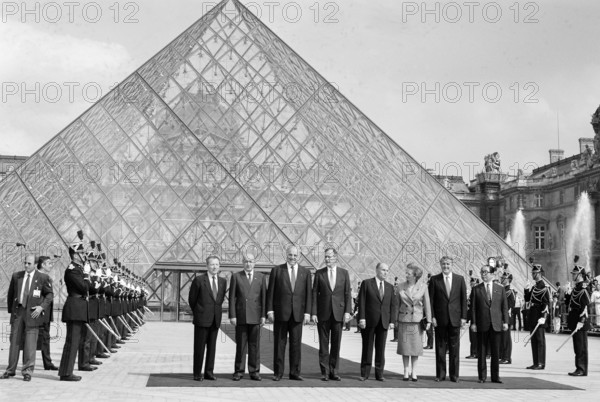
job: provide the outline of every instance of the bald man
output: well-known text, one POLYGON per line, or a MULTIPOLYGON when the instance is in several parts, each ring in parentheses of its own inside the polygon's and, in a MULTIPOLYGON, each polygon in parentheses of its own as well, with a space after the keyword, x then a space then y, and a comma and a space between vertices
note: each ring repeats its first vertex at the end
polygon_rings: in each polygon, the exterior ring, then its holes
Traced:
POLYGON ((242 379, 245 371, 246 355, 248 356, 248 371, 252 380, 261 381, 260 372, 260 327, 264 325, 266 320, 266 307, 267 283, 264 274, 254 272, 255 260, 254 255, 248 254, 243 257, 243 269, 231 276, 229 292, 229 316, 231 325, 235 326, 236 351, 234 369, 233 380, 238 381, 242 379))
POLYGON ((394 322, 397 315, 397 299, 394 295, 394 290, 392 285, 386 281, 389 270, 388 264, 378 263, 376 267, 376 276, 362 282, 359 295, 358 325, 361 329, 362 342, 361 369, 360 381, 366 381, 369 377, 373 359, 373 346, 375 346, 375 376, 377 381, 385 381, 383 376, 385 361, 385 346, 388 330, 394 328, 394 322))

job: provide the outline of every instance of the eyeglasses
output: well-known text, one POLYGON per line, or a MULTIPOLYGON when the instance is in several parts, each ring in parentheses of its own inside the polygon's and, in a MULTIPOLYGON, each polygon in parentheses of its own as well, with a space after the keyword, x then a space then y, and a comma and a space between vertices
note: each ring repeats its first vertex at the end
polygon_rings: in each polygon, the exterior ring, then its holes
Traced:
POLYGON ((488 270, 483 270, 479 272, 481 272, 481 274, 488 274, 491 272, 488 270))

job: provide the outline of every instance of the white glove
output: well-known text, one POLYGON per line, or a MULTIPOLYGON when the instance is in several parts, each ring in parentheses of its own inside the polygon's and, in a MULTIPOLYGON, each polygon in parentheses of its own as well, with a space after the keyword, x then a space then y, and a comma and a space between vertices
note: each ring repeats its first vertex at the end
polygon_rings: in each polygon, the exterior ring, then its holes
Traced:
POLYGON ((87 261, 84 265, 83 270, 85 274, 89 274, 91 270, 90 264, 87 261))
POLYGON ((542 317, 543 318, 539 318, 537 322, 537 323, 541 325, 544 324, 545 324, 546 320, 546 318, 542 317))
POLYGON ((582 329, 584 325, 584 323, 580 322, 578 322, 576 328, 577 331, 582 329))

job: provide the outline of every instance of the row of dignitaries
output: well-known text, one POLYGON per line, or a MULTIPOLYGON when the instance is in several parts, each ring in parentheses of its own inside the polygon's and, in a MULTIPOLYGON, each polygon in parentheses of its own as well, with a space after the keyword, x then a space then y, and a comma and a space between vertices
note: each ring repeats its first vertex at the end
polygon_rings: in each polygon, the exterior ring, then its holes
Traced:
MULTIPOLYGON (((244 255, 243 270, 232 276, 229 291, 229 317, 231 324, 235 326, 236 352, 233 380, 238 382, 244 376, 247 355, 249 375, 252 380, 261 381, 260 371, 260 332, 267 319, 273 323, 274 345, 274 381, 281 381, 284 372, 286 347, 289 337, 289 380, 301 381, 301 350, 303 325, 308 324, 311 318, 317 323, 320 343, 319 360, 323 381, 340 381, 339 370, 339 356, 343 323, 351 320, 352 298, 348 271, 337 266, 337 251, 331 247, 325 251, 326 267, 316 272, 313 288, 310 270, 298 265, 298 247, 292 246, 286 250, 286 263, 274 267, 270 273, 268 286, 264 275, 254 272, 254 255, 244 255)), ((195 381, 216 380, 213 372, 216 349, 216 340, 222 313, 222 305, 226 291, 226 279, 218 277, 220 258, 210 255, 207 259, 207 274, 196 277, 191 285, 188 302, 193 312, 194 338, 193 376, 195 381)), ((394 293, 389 290, 390 299, 394 293)))

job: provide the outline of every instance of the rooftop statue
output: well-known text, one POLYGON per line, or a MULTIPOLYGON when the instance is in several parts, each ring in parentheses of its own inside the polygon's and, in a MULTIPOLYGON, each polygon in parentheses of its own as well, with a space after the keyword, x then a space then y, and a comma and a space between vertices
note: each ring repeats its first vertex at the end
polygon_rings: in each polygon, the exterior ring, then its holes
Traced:
POLYGON ((484 159, 485 163, 485 172, 488 173, 492 172, 493 173, 500 173, 500 156, 498 152, 493 152, 495 153, 486 155, 484 159))

